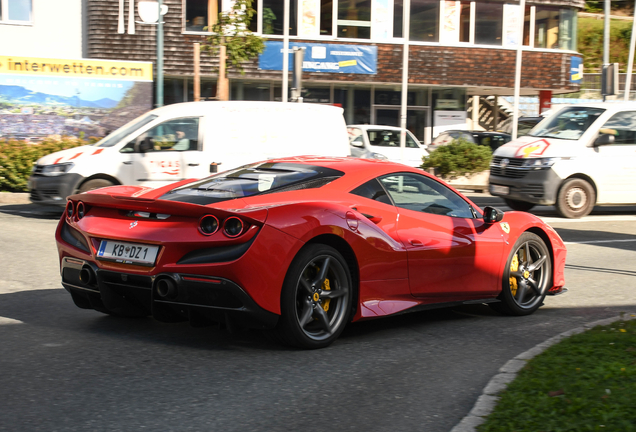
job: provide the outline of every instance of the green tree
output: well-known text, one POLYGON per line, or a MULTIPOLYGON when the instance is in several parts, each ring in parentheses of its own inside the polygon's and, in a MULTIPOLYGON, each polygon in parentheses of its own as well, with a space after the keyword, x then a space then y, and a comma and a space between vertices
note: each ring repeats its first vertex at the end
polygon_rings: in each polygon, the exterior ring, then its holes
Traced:
POLYGON ((200 48, 214 56, 220 56, 219 78, 217 84, 217 99, 222 100, 228 100, 229 94, 228 83, 225 74, 226 68, 233 68, 244 74, 243 63, 256 57, 263 52, 265 45, 263 39, 253 34, 249 29, 251 21, 256 12, 252 7, 252 0, 236 0, 229 12, 223 12, 218 15, 217 22, 208 28, 213 33, 207 39, 207 43, 200 48))

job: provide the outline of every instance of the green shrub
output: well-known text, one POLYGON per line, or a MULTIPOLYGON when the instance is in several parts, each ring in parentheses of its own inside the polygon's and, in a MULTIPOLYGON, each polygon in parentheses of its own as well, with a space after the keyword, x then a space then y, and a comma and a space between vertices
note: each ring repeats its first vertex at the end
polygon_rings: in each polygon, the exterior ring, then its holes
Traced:
POLYGON ((486 146, 482 146, 469 142, 462 138, 453 140, 450 144, 442 146, 431 152, 427 157, 423 157, 423 163, 421 167, 425 169, 430 168, 435 168, 436 174, 444 178, 451 178, 479 172, 483 171, 488 169, 492 154, 490 147, 486 146))
POLYGON ((48 154, 62 150, 88 144, 94 141, 87 141, 72 137, 67 137, 51 136, 39 143, 31 143, 23 141, 13 140, 0 140, 0 191, 7 192, 24 192, 28 191, 27 182, 36 161, 40 158, 48 154))

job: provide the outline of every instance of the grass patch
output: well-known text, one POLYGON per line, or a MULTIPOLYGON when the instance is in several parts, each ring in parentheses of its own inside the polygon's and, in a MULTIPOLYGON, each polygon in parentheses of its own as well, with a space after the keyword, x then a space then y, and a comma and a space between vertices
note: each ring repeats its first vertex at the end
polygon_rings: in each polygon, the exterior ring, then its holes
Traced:
POLYGON ((608 326, 598 326, 586 332, 571 337, 551 347, 531 360, 501 395, 501 399, 492 414, 488 416, 486 422, 477 428, 479 432, 564 431, 616 431, 623 432, 636 431, 636 320, 618 322, 608 326))

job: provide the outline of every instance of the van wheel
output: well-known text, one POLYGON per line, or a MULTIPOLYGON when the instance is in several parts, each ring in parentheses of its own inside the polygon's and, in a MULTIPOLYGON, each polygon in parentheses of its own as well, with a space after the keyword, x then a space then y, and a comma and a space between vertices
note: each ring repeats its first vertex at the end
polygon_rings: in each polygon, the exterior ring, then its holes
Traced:
POLYGON ((596 198, 594 188, 586 181, 575 177, 564 182, 558 194, 556 206, 556 210, 562 217, 569 218, 580 218, 589 214, 594 207, 596 198))
POLYGON ((507 206, 516 211, 526 211, 526 212, 532 209, 535 205, 535 204, 527 202, 516 200, 504 198, 504 200, 507 206))
POLYGON ((109 180, 101 179, 93 179, 83 183, 79 189, 79 193, 83 193, 88 191, 105 187, 113 186, 115 184, 109 180))

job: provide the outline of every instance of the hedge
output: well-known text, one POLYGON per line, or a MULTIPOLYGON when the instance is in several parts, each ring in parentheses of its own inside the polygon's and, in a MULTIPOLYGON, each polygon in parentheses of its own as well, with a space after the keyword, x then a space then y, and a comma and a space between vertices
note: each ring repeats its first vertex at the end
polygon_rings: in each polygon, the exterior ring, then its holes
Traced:
POLYGON ((65 136, 51 136, 38 143, 32 143, 10 139, 6 140, 0 139, 0 191, 5 192, 24 192, 28 191, 27 182, 34 165, 38 159, 48 154, 62 150, 93 143, 94 139, 89 141, 77 138, 65 136))
POLYGON ((423 163, 421 167, 425 169, 431 168, 435 168, 436 174, 446 179, 484 171, 488 169, 492 155, 491 147, 474 144, 462 138, 453 140, 450 144, 439 147, 423 158, 423 163))

